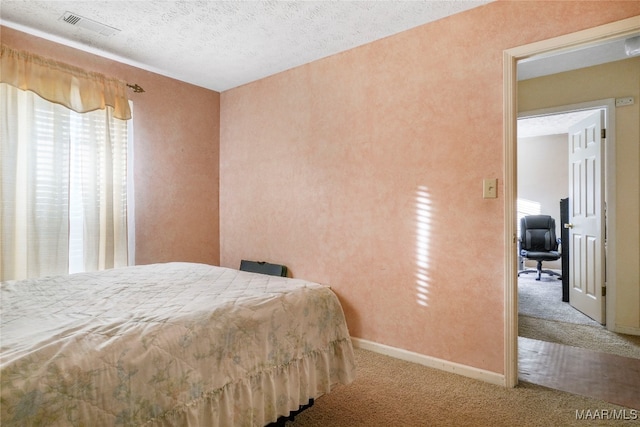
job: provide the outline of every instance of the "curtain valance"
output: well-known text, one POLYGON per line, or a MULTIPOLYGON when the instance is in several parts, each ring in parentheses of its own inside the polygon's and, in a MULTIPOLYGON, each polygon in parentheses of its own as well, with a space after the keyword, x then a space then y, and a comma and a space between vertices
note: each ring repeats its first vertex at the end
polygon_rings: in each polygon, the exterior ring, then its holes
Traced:
POLYGON ((89 71, 23 51, 14 50, 5 45, 0 45, 0 81, 23 90, 28 90, 36 93, 43 98, 51 102, 61 104, 74 111, 81 113, 112 107, 116 118, 126 120, 131 119, 131 112, 126 92, 126 83, 116 79, 107 77, 99 73, 89 71))

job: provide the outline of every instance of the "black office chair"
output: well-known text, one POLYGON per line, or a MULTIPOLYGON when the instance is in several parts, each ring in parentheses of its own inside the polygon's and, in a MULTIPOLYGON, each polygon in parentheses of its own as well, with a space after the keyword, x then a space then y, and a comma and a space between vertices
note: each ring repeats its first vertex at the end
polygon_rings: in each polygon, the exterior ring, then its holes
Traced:
POLYGON ((241 260, 240 270, 250 272, 259 273, 268 275, 286 277, 287 275, 287 267, 283 265, 276 264, 272 264, 265 262, 260 261, 255 261, 241 260))
POLYGON ((526 273, 537 273, 536 281, 541 279, 541 274, 544 273, 554 276, 559 276, 558 279, 561 279, 561 274, 551 270, 542 270, 542 263, 545 261, 552 261, 560 259, 561 255, 558 251, 560 239, 556 238, 555 219, 548 215, 533 215, 521 218, 520 243, 520 256, 532 260, 537 261, 537 266, 536 270, 530 269, 519 271, 518 275, 526 273))

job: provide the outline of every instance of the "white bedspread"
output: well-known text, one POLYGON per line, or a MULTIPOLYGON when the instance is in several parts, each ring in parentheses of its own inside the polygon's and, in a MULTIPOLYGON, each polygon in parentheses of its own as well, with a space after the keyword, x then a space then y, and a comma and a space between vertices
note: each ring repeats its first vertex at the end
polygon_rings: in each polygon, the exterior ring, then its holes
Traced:
POLYGON ((167 263, 40 279, 1 283, 0 375, 1 421, 2 426, 131 426, 135 425, 216 426, 262 426, 315 397, 328 393, 334 383, 351 383, 355 372, 352 348, 342 309, 335 294, 326 286, 301 280, 262 275, 200 264, 167 263))

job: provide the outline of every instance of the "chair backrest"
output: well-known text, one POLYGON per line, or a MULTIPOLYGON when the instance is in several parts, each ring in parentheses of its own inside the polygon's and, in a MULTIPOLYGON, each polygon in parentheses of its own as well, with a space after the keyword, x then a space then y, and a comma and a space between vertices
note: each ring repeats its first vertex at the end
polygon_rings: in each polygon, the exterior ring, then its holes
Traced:
POLYGON ((532 215, 521 218, 521 249, 529 251, 536 251, 541 252, 556 251, 558 248, 558 242, 556 237, 555 222, 554 218, 548 215, 532 215))
POLYGON ((286 277, 287 275, 287 267, 283 265, 276 264, 272 264, 265 262, 242 260, 241 259, 240 270, 250 272, 259 273, 268 275, 286 277))

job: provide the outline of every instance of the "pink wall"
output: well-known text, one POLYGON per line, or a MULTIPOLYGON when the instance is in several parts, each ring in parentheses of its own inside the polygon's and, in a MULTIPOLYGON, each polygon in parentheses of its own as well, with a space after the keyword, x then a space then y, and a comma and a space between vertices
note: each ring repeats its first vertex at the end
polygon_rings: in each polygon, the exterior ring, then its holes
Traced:
POLYGON ((640 2, 496 2, 222 93, 221 100, 220 169, 221 266, 237 267, 242 257, 288 264, 294 276, 330 284, 343 302, 352 336, 499 373, 504 371, 504 331, 503 163, 502 50, 640 14, 640 2), (482 199, 482 178, 499 178, 499 199, 482 199))
POLYGON ((219 264, 219 223, 218 200, 219 176, 219 93, 198 87, 22 33, 6 27, 1 27, 2 43, 17 49, 25 50, 140 85, 147 91, 141 94, 129 93, 134 105, 134 163, 136 230, 136 263, 141 264, 178 260, 219 264))

